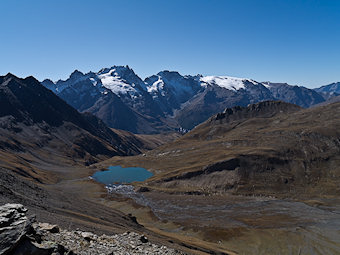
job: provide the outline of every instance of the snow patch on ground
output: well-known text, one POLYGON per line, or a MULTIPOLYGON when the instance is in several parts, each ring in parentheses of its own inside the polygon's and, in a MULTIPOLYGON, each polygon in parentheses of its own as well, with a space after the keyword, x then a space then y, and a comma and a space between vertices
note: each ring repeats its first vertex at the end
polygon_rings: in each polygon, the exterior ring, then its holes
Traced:
POLYGON ((164 83, 160 76, 159 76, 157 81, 152 84, 152 85, 147 87, 147 89, 148 93, 157 92, 155 91, 163 90, 164 86, 164 83))
POLYGON ((266 87, 268 89, 272 88, 271 87, 269 83, 270 82, 263 82, 262 85, 266 87))
POLYGON ((93 86, 97 86, 98 82, 93 78, 89 78, 93 85, 93 86))

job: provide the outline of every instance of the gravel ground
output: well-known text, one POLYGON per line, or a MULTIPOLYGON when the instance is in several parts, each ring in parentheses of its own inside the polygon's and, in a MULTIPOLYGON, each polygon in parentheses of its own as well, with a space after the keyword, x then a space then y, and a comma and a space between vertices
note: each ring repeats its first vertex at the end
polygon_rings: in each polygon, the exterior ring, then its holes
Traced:
POLYGON ((168 254, 170 255, 185 254, 185 253, 163 246, 151 243, 146 236, 138 234, 134 232, 126 232, 122 234, 116 234, 111 236, 107 235, 103 235, 99 236, 90 232, 83 232, 78 230, 72 231, 61 229, 55 226, 44 223, 35 223, 34 225, 35 231, 42 236, 42 242, 38 245, 42 248, 46 248, 57 245, 63 245, 69 252, 69 253, 89 255, 96 254, 104 255, 113 254, 120 254, 124 255, 133 254, 168 254))

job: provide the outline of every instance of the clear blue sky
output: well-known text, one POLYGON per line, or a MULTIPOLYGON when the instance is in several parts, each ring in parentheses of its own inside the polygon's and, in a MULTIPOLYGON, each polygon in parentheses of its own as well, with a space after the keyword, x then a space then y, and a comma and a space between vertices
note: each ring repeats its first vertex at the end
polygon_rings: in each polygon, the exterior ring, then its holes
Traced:
POLYGON ((67 77, 75 69, 85 72, 115 65, 128 65, 143 78, 165 69, 178 71, 183 74, 226 75, 251 78, 260 81, 275 81, 314 87, 340 80, 340 1, 334 0, 280 0, 153 0, 113 0, 109 1, 63 0, 1 0, 0 8, 0 75, 11 72, 19 76, 33 75, 39 79, 50 78, 54 80, 67 77))

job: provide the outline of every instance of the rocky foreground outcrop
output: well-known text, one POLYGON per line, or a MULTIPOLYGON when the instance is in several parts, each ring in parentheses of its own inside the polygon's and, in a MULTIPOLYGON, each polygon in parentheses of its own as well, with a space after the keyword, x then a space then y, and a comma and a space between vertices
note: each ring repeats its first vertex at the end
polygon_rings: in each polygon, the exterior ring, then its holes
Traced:
POLYGON ((72 231, 61 229, 56 225, 36 222, 34 216, 28 216, 26 208, 20 204, 7 204, 0 207, 0 254, 30 255, 41 254, 51 255, 74 254, 167 254, 184 254, 168 247, 150 243, 146 236, 131 232, 126 232, 122 234, 115 234, 111 236, 105 235, 99 236, 93 233, 87 232, 83 232, 78 230, 72 231))

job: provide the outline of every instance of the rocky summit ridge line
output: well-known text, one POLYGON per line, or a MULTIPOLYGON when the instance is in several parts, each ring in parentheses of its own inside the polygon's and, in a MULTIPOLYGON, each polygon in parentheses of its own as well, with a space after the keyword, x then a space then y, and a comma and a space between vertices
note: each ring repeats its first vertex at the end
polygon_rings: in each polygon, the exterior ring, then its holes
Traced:
POLYGON ((334 91, 311 89, 299 86, 294 86, 283 83, 260 82, 250 79, 225 76, 182 75, 175 71, 162 71, 143 80, 128 66, 113 66, 109 68, 104 68, 97 72, 83 73, 77 70, 73 72, 67 80, 60 80, 56 82, 46 79, 41 83, 47 88, 51 90, 68 103, 81 112, 90 112, 98 117, 111 127, 138 133, 157 133, 185 129, 191 129, 207 119, 212 115, 221 112, 224 108, 236 106, 245 106, 249 104, 267 100, 280 100, 298 105, 302 107, 309 107, 323 102, 338 95, 334 91))

